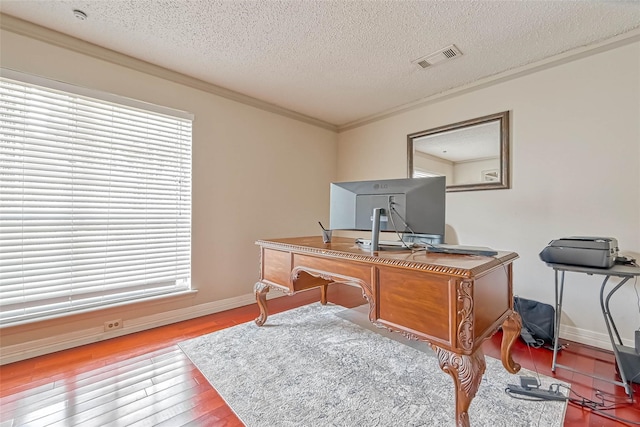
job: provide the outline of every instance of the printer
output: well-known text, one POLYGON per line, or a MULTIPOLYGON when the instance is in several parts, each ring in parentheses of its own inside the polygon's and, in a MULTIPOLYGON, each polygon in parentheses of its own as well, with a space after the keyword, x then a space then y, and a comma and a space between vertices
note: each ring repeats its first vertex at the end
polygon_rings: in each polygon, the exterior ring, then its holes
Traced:
POLYGON ((547 263, 575 265, 598 268, 610 268, 614 266, 618 253, 618 244, 617 239, 609 237, 572 236, 551 241, 539 254, 541 260, 547 263))

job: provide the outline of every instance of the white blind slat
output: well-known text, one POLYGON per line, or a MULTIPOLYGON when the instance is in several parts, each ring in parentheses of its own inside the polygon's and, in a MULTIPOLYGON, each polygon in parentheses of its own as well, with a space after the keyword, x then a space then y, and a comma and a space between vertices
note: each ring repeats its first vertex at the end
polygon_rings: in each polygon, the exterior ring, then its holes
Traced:
POLYGON ((0 261, 0 327, 190 290, 191 234, 191 148, 192 116, 185 113, 18 73, 2 69, 0 80, 0 261))

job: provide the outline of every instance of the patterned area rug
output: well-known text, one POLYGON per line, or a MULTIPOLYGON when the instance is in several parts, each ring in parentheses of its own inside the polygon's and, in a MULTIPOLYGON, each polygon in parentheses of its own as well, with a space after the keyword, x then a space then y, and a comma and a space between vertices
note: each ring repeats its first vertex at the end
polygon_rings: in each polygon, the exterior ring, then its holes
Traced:
MULTIPOLYGON (((364 310, 349 310, 339 306, 315 303, 269 317, 266 324, 260 327, 250 322, 180 343, 182 349, 225 400, 247 427, 392 426, 455 426, 453 380, 440 369, 435 355, 425 344, 406 340, 399 334, 389 334, 369 323, 364 310)), ((534 402, 514 399, 503 393, 507 384, 519 384, 519 375, 537 375, 524 369, 517 375, 510 375, 498 360, 486 356, 487 369, 477 394, 470 407, 469 414, 472 426, 546 426, 563 426, 566 402, 534 402)), ((541 375, 542 387, 546 389, 556 380, 541 375)))

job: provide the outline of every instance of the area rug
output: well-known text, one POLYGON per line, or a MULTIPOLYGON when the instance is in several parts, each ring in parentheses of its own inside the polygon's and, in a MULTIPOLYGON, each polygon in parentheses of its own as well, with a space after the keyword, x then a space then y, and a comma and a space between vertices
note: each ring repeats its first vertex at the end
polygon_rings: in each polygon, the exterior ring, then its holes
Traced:
MULTIPOLYGON (((379 426, 455 426, 453 380, 440 369, 435 355, 425 344, 407 340, 399 334, 380 333, 366 320, 366 311, 350 310, 336 305, 315 303, 268 317, 266 325, 260 327, 250 322, 182 342, 178 344, 247 427, 379 426)), ((498 360, 486 356, 487 369, 477 394, 470 407, 469 414, 472 426, 546 426, 563 426, 566 402, 535 402, 513 399, 504 393, 507 384, 519 384, 519 375, 538 375, 524 369, 517 375, 510 375, 498 360)), ((556 380, 541 375, 542 387, 546 389, 556 380)))

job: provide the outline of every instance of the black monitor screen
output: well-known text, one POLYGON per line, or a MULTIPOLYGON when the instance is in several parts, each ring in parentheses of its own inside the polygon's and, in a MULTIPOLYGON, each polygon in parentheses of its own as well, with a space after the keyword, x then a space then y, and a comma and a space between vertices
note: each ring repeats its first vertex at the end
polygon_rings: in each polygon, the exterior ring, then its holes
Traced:
POLYGON ((384 212, 380 215, 380 231, 444 236, 445 228, 445 177, 429 177, 425 178, 414 178, 383 180, 331 183, 330 225, 332 229, 371 231, 373 227, 374 209, 379 208, 384 212))

